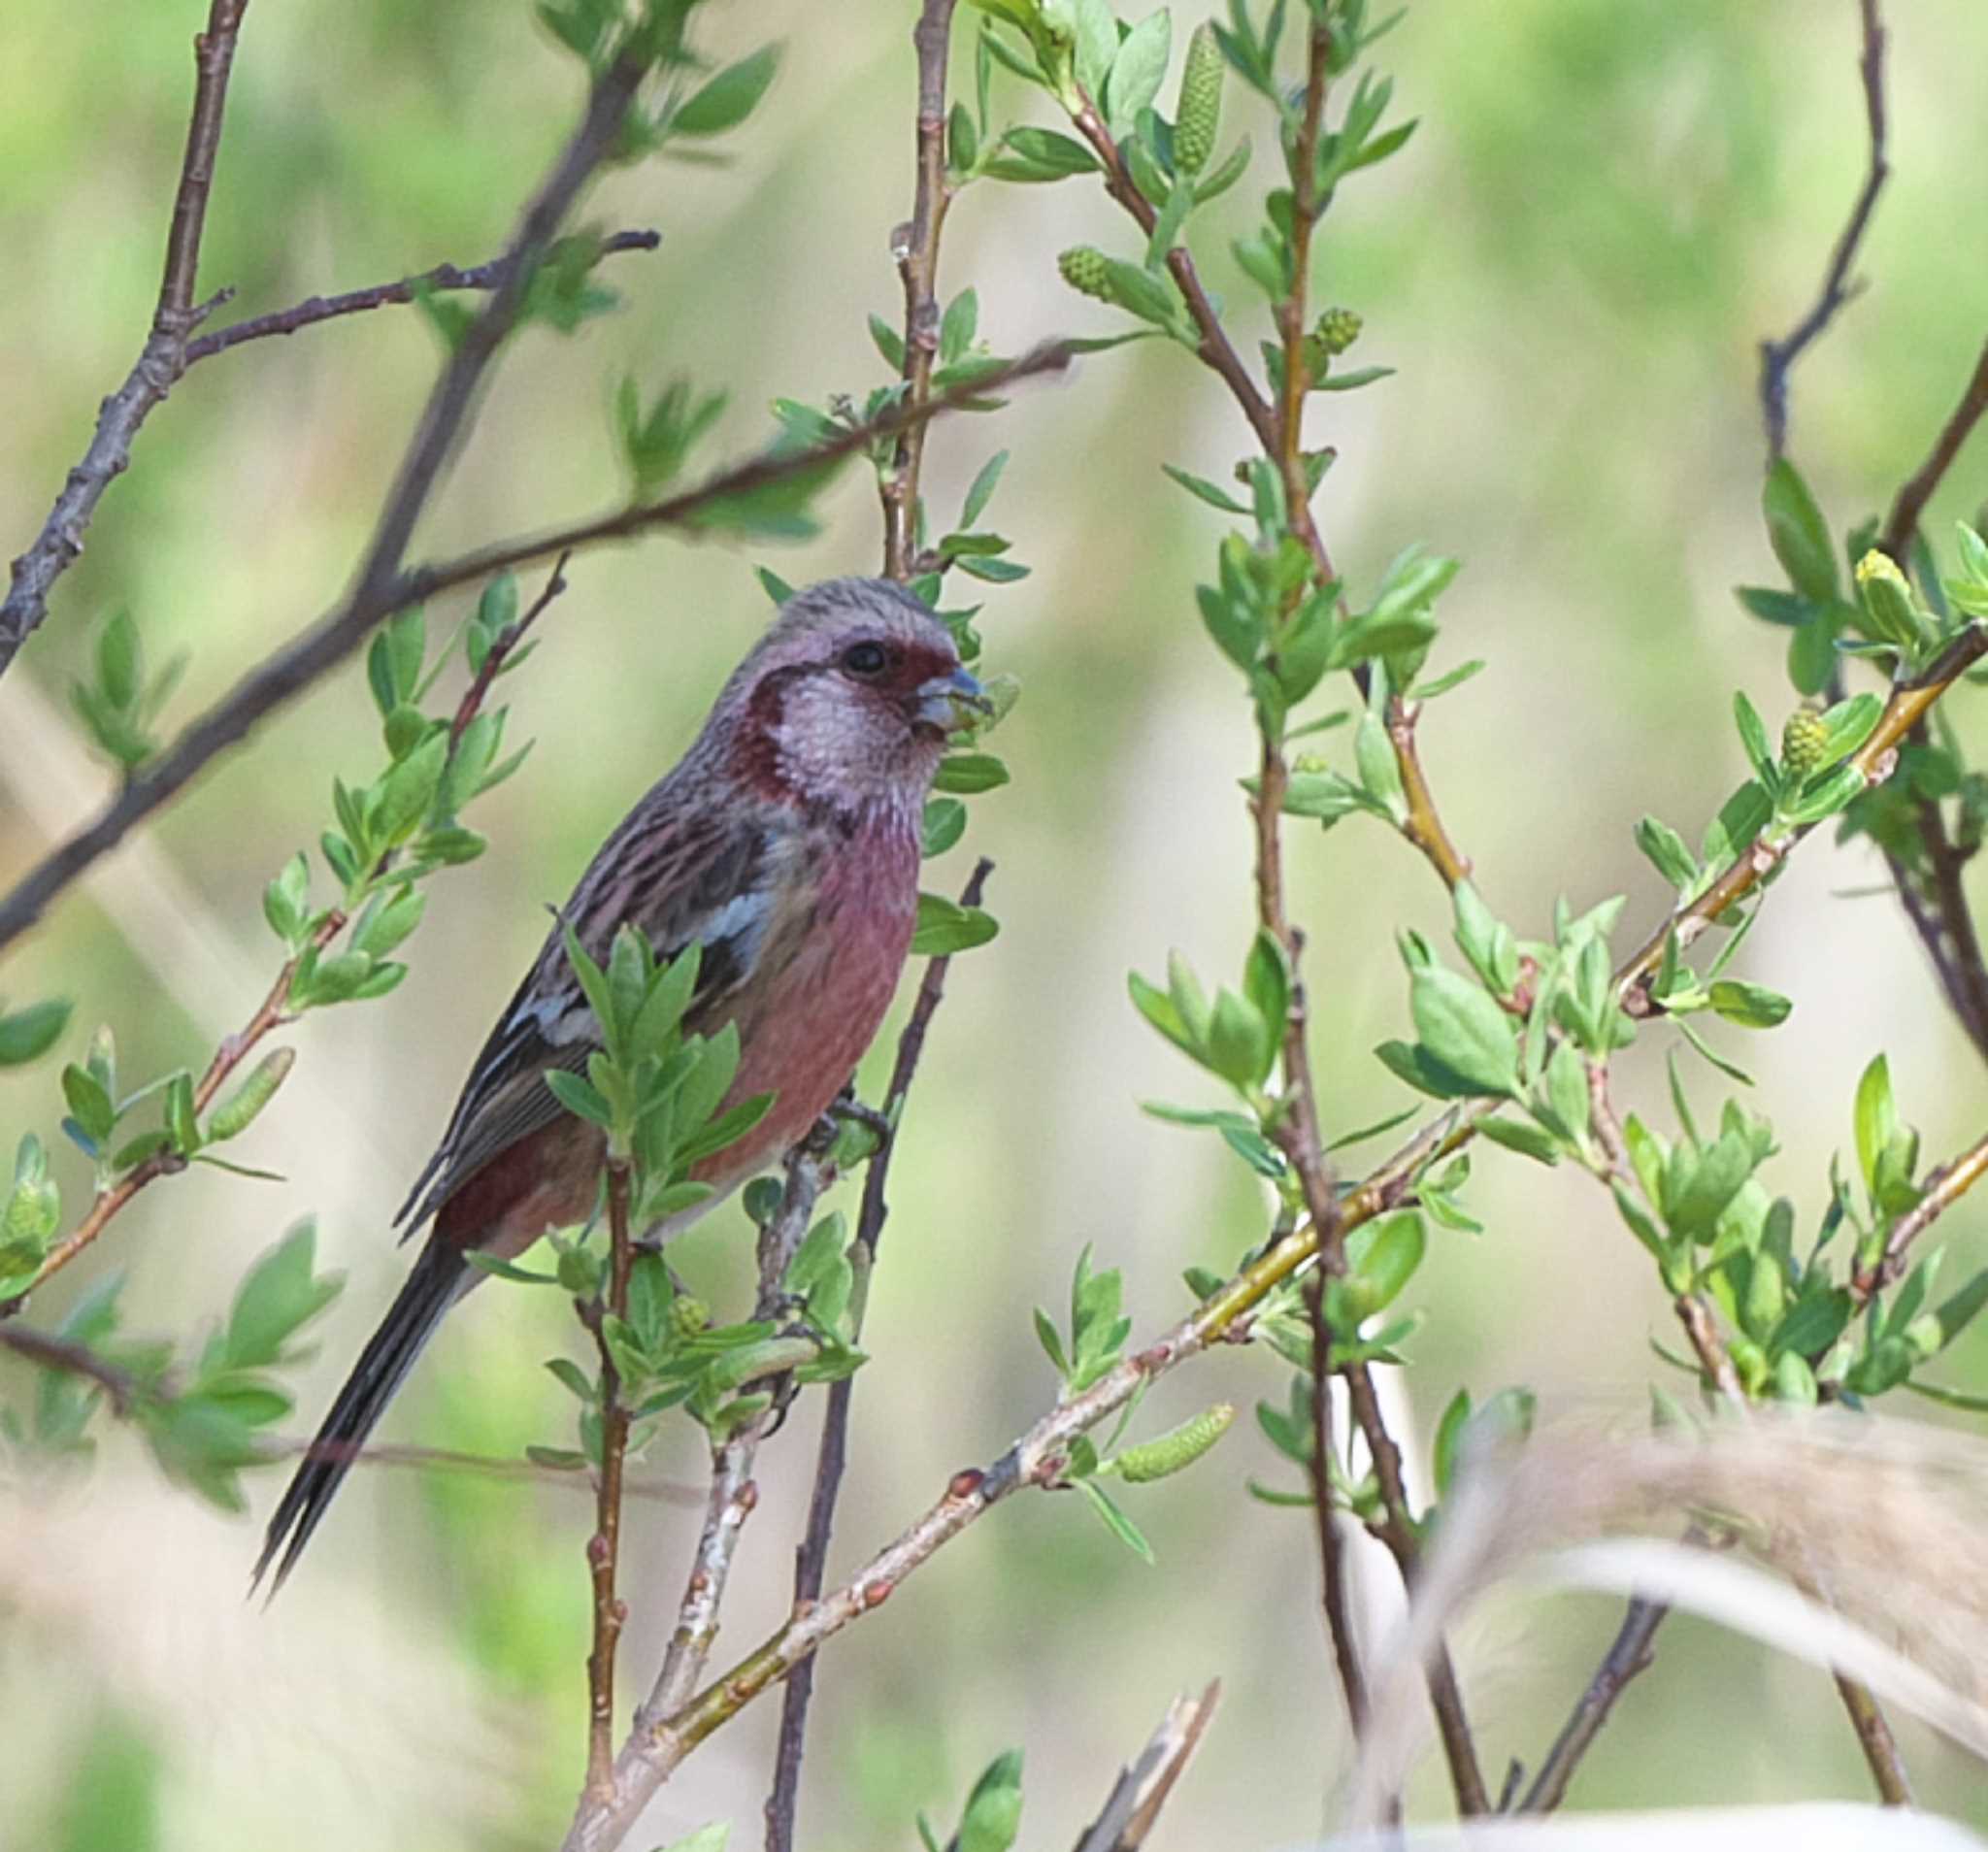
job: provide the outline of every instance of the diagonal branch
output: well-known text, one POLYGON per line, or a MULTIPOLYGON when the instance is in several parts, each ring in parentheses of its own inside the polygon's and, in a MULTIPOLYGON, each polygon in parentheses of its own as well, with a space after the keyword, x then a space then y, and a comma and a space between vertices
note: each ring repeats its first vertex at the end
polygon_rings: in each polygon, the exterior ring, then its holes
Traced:
MULTIPOLYGON (((189 367, 247 343, 275 336, 288 336, 322 322, 389 306, 413 303, 421 293, 495 289, 508 276, 507 258, 501 257, 467 269, 447 263, 394 281, 332 295, 314 295, 288 308, 238 321, 189 342, 185 351, 185 366, 189 367)), ((661 243, 660 234, 652 230, 622 230, 601 240, 599 255, 656 250, 661 243)))
POLYGON ((196 87, 168 236, 163 277, 149 337, 124 382, 103 402, 89 446, 68 477, 36 539, 12 564, 9 594, 0 605, 0 676, 46 615, 48 598, 54 583, 82 554, 84 533, 105 491, 129 463, 131 446, 144 423, 186 369, 188 335, 220 300, 194 305, 199 254, 237 42, 248 0, 211 0, 206 27, 195 39, 196 87))
POLYGON ((1925 509, 1983 413, 1988 412, 1988 346, 1984 346, 1960 400, 1920 469, 1902 486, 1888 515, 1879 545, 1903 565, 1925 509))
POLYGON ((1099 1815, 1077 1843, 1074 1852, 1139 1852, 1178 1778, 1197 1750, 1221 1694, 1220 1681, 1209 1682, 1199 1698, 1177 1697, 1136 1760, 1122 1769, 1099 1815))
POLYGON ((1862 28, 1860 67, 1869 137, 1869 166, 1849 215, 1832 250, 1818 297, 1806 315, 1784 338, 1763 340, 1760 345, 1759 395, 1771 459, 1778 459, 1785 449, 1787 427, 1787 382, 1790 370, 1803 351, 1817 339, 1860 286, 1850 280, 1850 271, 1889 172, 1883 62, 1886 37, 1876 0, 1858 0, 1862 28))
POLYGON ((1852 1282, 1853 1297, 1860 1310, 1875 1293, 1894 1282, 1904 1272, 1906 1252, 1912 1242, 1988 1173, 1988 1135, 1926 1178, 1920 1203, 1891 1225, 1880 1256, 1871 1265, 1858 1267, 1852 1282))
MULTIPOLYGON (((37 1287, 85 1250, 141 1191, 161 1177, 184 1171, 187 1159, 169 1145, 139 1162, 117 1179, 101 1186, 76 1228, 49 1250, 26 1286, 10 1298, 0 1300, 0 1322, 19 1311, 37 1287)), ((301 952, 285 960, 257 1009, 240 1029, 219 1042, 192 1092, 195 1115, 205 1114, 228 1079, 270 1035, 294 1020, 289 1009, 290 989, 300 964, 301 952)), ((494 640, 482 667, 460 699, 450 726, 448 752, 452 755, 465 730, 479 713, 496 677, 524 635, 566 587, 563 554, 545 587, 521 617, 494 640)), ((349 922, 344 909, 332 908, 310 935, 310 949, 321 953, 335 942, 349 922)))
POLYGON ((214 758, 248 737, 267 714, 282 707, 353 652, 381 619, 447 589, 567 552, 669 527, 691 532, 712 524, 723 506, 770 486, 816 473, 908 427, 950 413, 1007 383, 1065 369, 1074 351, 1065 342, 1040 345, 1000 370, 935 396, 920 407, 897 407, 807 449, 776 445, 665 500, 638 504, 582 522, 491 545, 437 563, 401 572, 370 589, 364 585, 244 677, 162 754, 132 777, 93 822, 55 848, 0 900, 0 950, 23 933, 57 895, 145 819, 173 800, 214 758))
POLYGON ((1576 1768, 1608 1718, 1627 1685, 1654 1663, 1654 1636, 1671 1609, 1666 1604, 1637 1597, 1630 1601, 1620 1629, 1553 1745, 1517 1811, 1539 1814, 1556 1809, 1564 1799, 1576 1768))

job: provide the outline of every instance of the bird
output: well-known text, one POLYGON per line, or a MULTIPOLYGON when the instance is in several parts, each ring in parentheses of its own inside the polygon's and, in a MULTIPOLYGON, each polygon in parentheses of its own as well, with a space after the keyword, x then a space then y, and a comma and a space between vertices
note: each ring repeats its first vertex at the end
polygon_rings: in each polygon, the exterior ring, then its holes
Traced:
MULTIPOLYGON (((691 746, 605 840, 558 915, 599 962, 624 923, 643 928, 659 959, 702 947, 685 1032, 708 1035, 736 1024, 742 1054, 723 1108, 770 1092, 773 1105, 752 1131, 692 1171, 712 1194, 654 1232, 672 1235, 800 1141, 843 1089, 887 1010, 910 948, 916 911, 923 807, 949 741, 990 709, 945 623, 892 579, 845 577, 793 592, 723 686, 691 746)), ((585 1222, 596 1210, 606 1157, 605 1133, 563 1108, 545 1078, 552 1071, 583 1072, 600 1035, 555 925, 471 1068, 441 1140, 395 1219, 406 1240, 426 1225, 430 1233, 400 1293, 361 1354, 270 1520, 252 1586, 275 1566, 272 1598, 290 1573, 364 1441, 446 1313, 482 1276, 466 1252, 511 1260, 550 1230, 585 1222)))

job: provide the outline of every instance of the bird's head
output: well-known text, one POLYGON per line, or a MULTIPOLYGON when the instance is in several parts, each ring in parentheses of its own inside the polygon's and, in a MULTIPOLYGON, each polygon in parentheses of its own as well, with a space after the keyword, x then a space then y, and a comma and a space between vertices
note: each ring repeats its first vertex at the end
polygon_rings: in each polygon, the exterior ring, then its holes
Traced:
POLYGON ((964 670, 951 633, 915 598, 892 580, 853 578, 824 581, 793 595, 728 684, 716 714, 729 740, 735 767, 767 796, 851 811, 880 800, 911 806, 923 801, 948 739, 988 707, 977 681, 964 670))

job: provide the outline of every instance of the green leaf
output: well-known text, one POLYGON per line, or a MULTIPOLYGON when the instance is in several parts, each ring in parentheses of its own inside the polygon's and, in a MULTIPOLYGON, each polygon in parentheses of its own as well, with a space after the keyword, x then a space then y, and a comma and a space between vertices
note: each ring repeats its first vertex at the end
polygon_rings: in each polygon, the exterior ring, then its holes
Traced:
POLYGON ((283 1362, 292 1336, 335 1299, 343 1286, 343 1273, 318 1274, 315 1269, 315 1223, 302 1220, 252 1265, 237 1291, 226 1329, 224 1346, 228 1364, 235 1369, 257 1369, 283 1362))
POLYGON ((1421 1044, 1436 1061, 1470 1084, 1475 1093, 1509 1096, 1517 1092, 1517 1040, 1509 1017, 1481 987, 1440 966, 1431 965, 1415 972, 1411 980, 1410 1009, 1421 1044))
POLYGON ((73 1118, 90 1140, 100 1143, 108 1139, 115 1127, 116 1114, 109 1094, 97 1077, 84 1068, 72 1063, 64 1069, 61 1078, 62 1089, 73 1118))
POLYGON ((939 359, 942 364, 949 365, 965 356, 973 345, 977 325, 977 299, 976 290, 970 287, 959 292, 945 310, 942 318, 939 339, 939 359))
POLYGON ((921 892, 918 897, 917 913, 911 949, 917 956, 944 956, 977 947, 996 938, 1000 925, 992 915, 977 908, 964 908, 942 896, 921 892))
POLYGON ((1106 83, 1103 100, 1108 126, 1115 140, 1131 133, 1141 112, 1151 107, 1158 95, 1171 55, 1172 26, 1169 11, 1163 7, 1147 15, 1124 39, 1118 47, 1106 83))
POLYGON ((977 473, 969 488, 963 507, 960 522, 962 528, 971 529, 984 511, 993 494, 1008 461, 1010 452, 1004 449, 995 453, 977 473))
POLYGON ((748 116, 764 95, 779 64, 779 48, 768 46, 718 72, 681 105, 668 120, 671 132, 695 137, 714 135, 735 127, 748 116))
POLYGON ((1243 977, 1243 995, 1259 1013, 1274 1041, 1280 1042, 1287 1022, 1293 986, 1288 960, 1280 943, 1270 933, 1259 931, 1246 959, 1243 977))
POLYGON ((1408 805, 1394 749, 1382 721, 1371 711, 1362 714, 1355 729, 1354 745, 1355 762, 1363 789, 1399 824, 1407 820, 1408 805))
POLYGON ((959 841, 965 830, 967 819, 967 808, 956 799, 942 797, 928 801, 924 810, 921 831, 921 855, 927 859, 943 854, 959 841))
POLYGON ((1560 1151, 1558 1141, 1543 1127, 1527 1121, 1488 1118, 1480 1123, 1478 1130, 1492 1141, 1550 1167, 1559 1161, 1560 1151))
POLYGON ((1011 128, 1002 139, 1004 147, 1011 150, 1011 158, 998 156, 988 162, 986 172, 998 179, 1026 182, 1051 182, 1099 171, 1099 161, 1084 145, 1057 131, 1031 127, 1011 128))
POLYGON ((1161 467, 1166 475, 1198 499, 1222 512, 1241 516, 1247 515, 1250 512, 1245 505, 1215 484, 1173 464, 1163 463, 1161 467))
POLYGON ((1359 1248, 1357 1260, 1351 1262, 1359 1289, 1358 1300, 1362 1318, 1382 1310, 1400 1295, 1423 1260, 1426 1249, 1426 1239, 1420 1215, 1410 1209, 1390 1217, 1374 1228, 1374 1236, 1359 1248))
POLYGON ((1669 884, 1681 892, 1693 886, 1699 876, 1698 864, 1680 835, 1653 815, 1644 815, 1636 826, 1635 837, 1638 845, 1669 884))
POLYGON ((1087 1497, 1102 1522, 1114 1538, 1150 1567, 1157 1562, 1150 1545, 1138 1528, 1093 1479, 1085 1477, 1074 1481, 1077 1489, 1087 1497))
POLYGON ((1731 980, 1719 980, 1710 985, 1708 994, 1711 1009, 1724 1019, 1743 1027, 1758 1029, 1772 1028, 1785 1020, 1792 1009, 1792 1000, 1764 986, 1731 980))
POLYGON ((1128 988, 1135 1006, 1150 1024, 1169 1040, 1198 1061, 1204 1059, 1201 1036, 1190 1025, 1173 997, 1155 987, 1137 974, 1128 974, 1128 988))
POLYGON ((1003 761, 995 755, 981 752, 949 753, 941 763, 933 787, 936 792, 962 795, 973 795, 1000 787, 1010 781, 1011 775, 1003 761))
POLYGON ((1020 1750, 1011 1750, 995 1759, 979 1776, 968 1799, 953 1852, 1009 1852, 1017 1835, 1022 1807, 1021 1778, 1023 1760, 1020 1750))
POLYGON ((0 1067, 20 1066, 40 1057, 58 1040, 69 1021, 72 1006, 68 1000, 50 999, 8 1014, 0 1014, 0 1067))
POLYGON ((1394 375, 1398 369, 1381 364, 1330 373, 1325 379, 1316 382, 1312 390, 1324 392, 1339 392, 1354 390, 1394 375))
POLYGON ((1262 1083, 1275 1060, 1277 1042, 1262 1013, 1255 1005, 1225 986, 1217 991, 1209 1023, 1207 1055, 1213 1072, 1242 1090, 1262 1083))
POLYGON ((1786 627, 1800 626, 1815 618, 1817 607, 1799 593, 1774 588, 1742 586, 1735 588, 1735 595, 1750 613, 1770 623, 1786 627))
POLYGON ((1826 522, 1806 485, 1793 464, 1783 456, 1769 471, 1763 490, 1763 509, 1772 546, 1796 589, 1813 602, 1826 604, 1835 601, 1839 590, 1835 551, 1826 522))
POLYGON ((1891 1145, 1899 1130, 1886 1055, 1880 1054, 1870 1063, 1860 1079, 1854 1108, 1855 1141, 1860 1169, 1869 1191, 1875 1197, 1879 1158, 1891 1145))
POLYGON ((1772 790, 1774 777, 1774 756, 1764 722, 1743 690, 1734 696, 1735 716, 1742 745, 1755 775, 1772 790))
POLYGON ((544 1075, 546 1083, 566 1110, 605 1129, 612 1129, 614 1114, 606 1098, 583 1076, 566 1070, 550 1069, 544 1075))

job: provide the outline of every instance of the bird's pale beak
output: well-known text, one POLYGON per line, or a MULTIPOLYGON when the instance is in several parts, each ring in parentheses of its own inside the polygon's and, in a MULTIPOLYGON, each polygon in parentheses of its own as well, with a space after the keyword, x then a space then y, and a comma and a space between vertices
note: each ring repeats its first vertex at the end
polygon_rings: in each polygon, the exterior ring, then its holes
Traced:
POLYGON ((915 725, 948 735, 970 729, 977 719, 992 712, 994 708, 976 678, 963 668, 923 682, 916 690, 912 718, 915 725))

